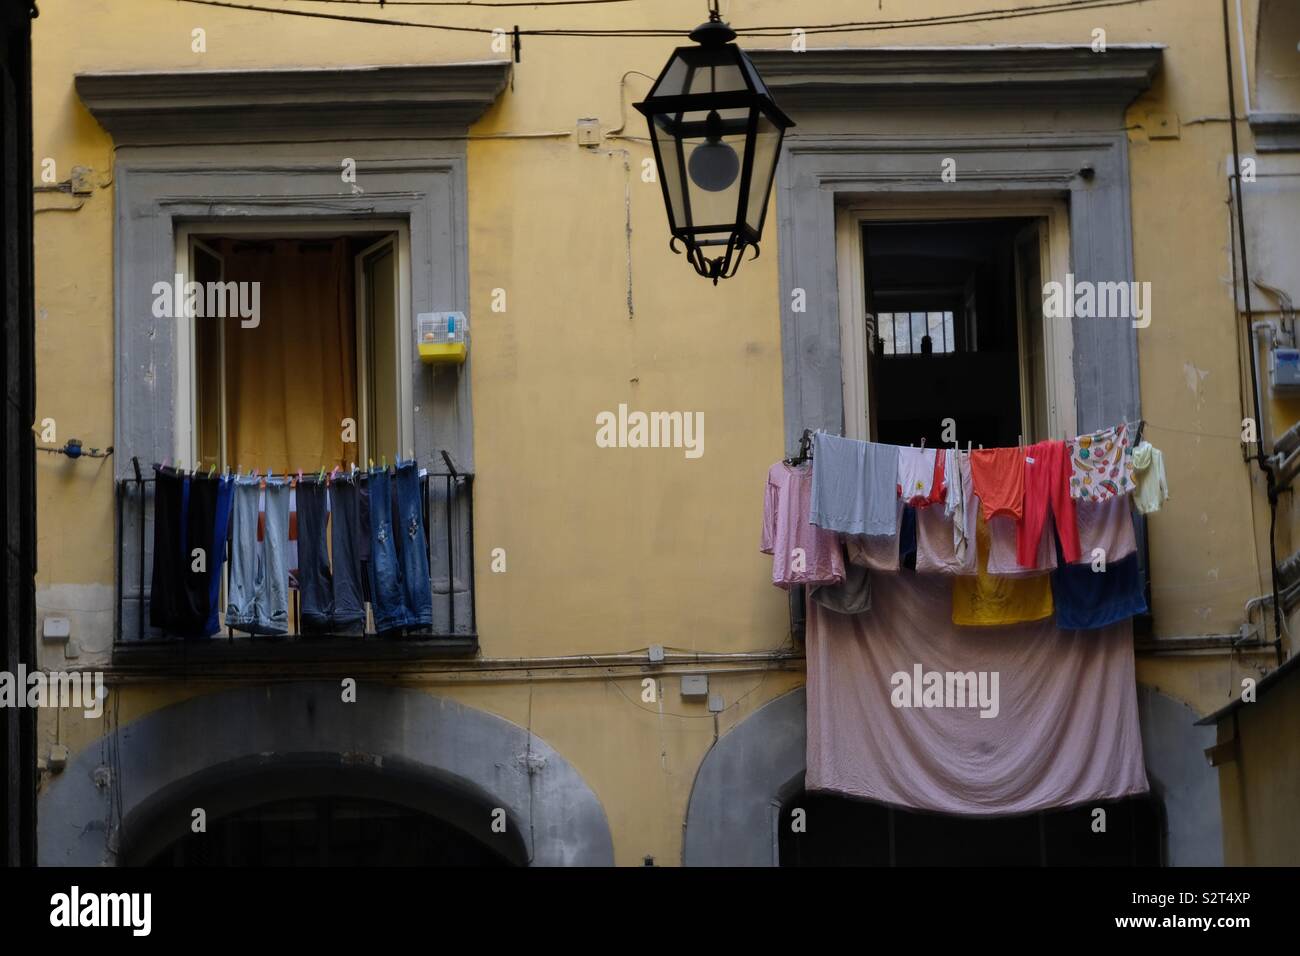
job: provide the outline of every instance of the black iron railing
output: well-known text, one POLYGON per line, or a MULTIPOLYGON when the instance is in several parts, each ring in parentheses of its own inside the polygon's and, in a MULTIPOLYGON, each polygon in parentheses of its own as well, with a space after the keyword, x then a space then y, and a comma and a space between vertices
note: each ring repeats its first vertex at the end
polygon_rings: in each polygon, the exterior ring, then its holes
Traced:
MULTIPOLYGON (((407 633, 411 638, 473 638, 477 632, 474 593, 473 542, 473 474, 456 471, 444 455, 449 471, 422 473, 420 483, 426 554, 430 571, 429 587, 433 598, 433 623, 431 628, 407 633)), ((147 623, 152 569, 153 489, 156 477, 142 472, 138 462, 133 459, 134 476, 116 481, 116 595, 115 642, 120 645, 184 640, 179 636, 163 632, 147 623)), ((209 640, 245 640, 249 634, 225 626, 225 596, 230 589, 231 541, 226 536, 220 631, 209 640)), ((297 589, 290 587, 289 631, 270 640, 302 637, 301 604, 297 589)), ((341 637, 357 639, 360 635, 332 635, 311 631, 310 639, 341 637)), ((372 615, 368 614, 364 638, 373 638, 372 615)))

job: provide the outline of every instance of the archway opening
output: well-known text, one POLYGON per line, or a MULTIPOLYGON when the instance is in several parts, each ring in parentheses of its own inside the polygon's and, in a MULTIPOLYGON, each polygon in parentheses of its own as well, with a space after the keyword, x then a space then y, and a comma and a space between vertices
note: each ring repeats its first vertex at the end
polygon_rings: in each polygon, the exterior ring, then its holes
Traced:
POLYGON ((321 796, 259 804, 207 822, 205 833, 190 832, 161 848, 144 866, 265 866, 442 866, 495 867, 512 865, 507 857, 448 822, 430 814, 383 801, 331 796, 321 796))
POLYGON ((782 804, 779 840, 779 866, 1158 866, 1164 863, 1164 820, 1160 801, 1151 795, 1014 817, 974 818, 903 811, 872 802, 801 790, 782 804), (1105 811, 1104 819, 1095 814, 1097 808, 1105 811))
POLYGON ((220 764, 153 795, 123 821, 121 864, 136 866, 455 866, 488 867, 530 864, 522 826, 489 796, 461 781, 394 761, 341 764, 338 755, 302 754, 220 764))

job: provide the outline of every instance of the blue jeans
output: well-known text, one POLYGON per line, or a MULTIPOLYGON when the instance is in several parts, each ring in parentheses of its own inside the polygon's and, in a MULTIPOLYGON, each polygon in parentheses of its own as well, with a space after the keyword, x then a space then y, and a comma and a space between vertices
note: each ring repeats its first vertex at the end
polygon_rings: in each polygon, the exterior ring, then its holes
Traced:
POLYGON ((385 469, 372 469, 368 476, 370 523, 370 555, 369 566, 370 596, 376 632, 392 631, 407 626, 407 617, 402 579, 402 566, 399 561, 392 519, 391 482, 385 469))
POLYGON ((401 578, 407 628, 422 628, 432 626, 432 596, 419 476, 414 462, 398 466, 395 478, 397 522, 396 533, 401 571, 401 578))
POLYGON ((362 533, 359 511, 358 485, 350 480, 340 479, 332 482, 328 488, 331 510, 331 533, 333 564, 333 616, 334 628, 338 633, 359 634, 364 631, 365 611, 360 553, 362 533))
POLYGON ((334 607, 334 591, 327 540, 328 520, 326 485, 322 482, 299 482, 297 489, 298 582, 301 604, 303 633, 327 633, 331 630, 334 607))
POLYGON ((232 558, 226 622, 228 627, 252 633, 285 634, 288 629, 288 570, 287 566, 289 489, 284 481, 272 480, 267 482, 263 541, 257 542, 258 508, 260 478, 238 478, 235 485, 231 511, 232 558))
POLYGON ((210 579, 209 584, 209 612, 203 636, 215 635, 220 628, 218 616, 222 570, 226 555, 226 545, 228 533, 231 503, 234 485, 234 479, 228 476, 223 476, 218 479, 215 518, 211 551, 208 561, 210 579))

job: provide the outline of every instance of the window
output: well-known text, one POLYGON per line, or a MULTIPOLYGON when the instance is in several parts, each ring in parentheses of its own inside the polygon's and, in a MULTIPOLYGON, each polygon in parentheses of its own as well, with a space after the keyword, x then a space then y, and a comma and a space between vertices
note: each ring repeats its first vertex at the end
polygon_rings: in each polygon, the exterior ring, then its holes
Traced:
POLYGON ((401 229, 288 228, 234 229, 214 223, 183 229, 178 270, 207 290, 215 284, 226 291, 215 300, 228 305, 221 314, 201 314, 183 323, 178 345, 184 379, 179 413, 177 461, 193 461, 198 467, 279 473, 348 467, 410 454, 409 424, 404 413, 402 363, 411 321, 401 299, 401 229), (228 307, 237 295, 241 306, 255 305, 257 314, 228 307))
POLYGON ((938 311, 909 311, 883 312, 877 316, 877 330, 881 355, 895 355, 949 353, 956 351, 955 331, 953 326, 954 316, 952 310, 938 311))
POLYGON ((841 280, 841 347, 846 436, 908 446, 925 441, 933 447, 953 441, 944 420, 956 422, 956 440, 963 445, 1007 446, 1071 434, 1075 419, 1070 321, 1043 322, 1043 282, 1068 270, 1068 234, 1064 204, 1052 201, 936 203, 927 208, 923 200, 882 198, 869 205, 844 205, 838 215, 841 280))

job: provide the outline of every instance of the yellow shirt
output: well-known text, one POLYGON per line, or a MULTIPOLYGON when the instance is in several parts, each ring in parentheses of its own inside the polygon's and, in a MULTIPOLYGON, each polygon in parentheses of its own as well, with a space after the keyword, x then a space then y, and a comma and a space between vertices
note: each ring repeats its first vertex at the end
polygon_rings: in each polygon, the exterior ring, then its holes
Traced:
POLYGON ((955 576, 953 583, 952 620, 956 625, 977 626, 1005 625, 1035 621, 1051 616, 1054 610, 1051 587, 1050 572, 1028 578, 991 575, 986 571, 991 539, 981 513, 977 518, 977 576, 955 576))

